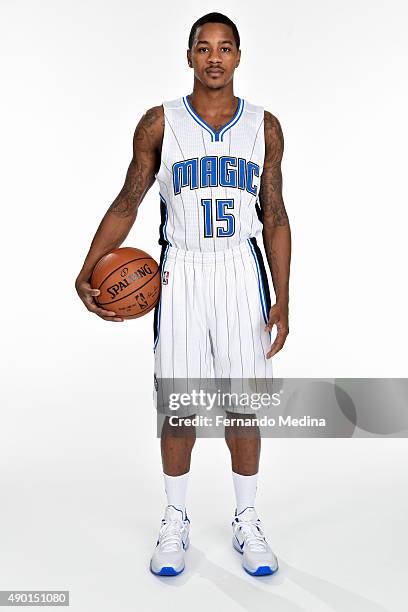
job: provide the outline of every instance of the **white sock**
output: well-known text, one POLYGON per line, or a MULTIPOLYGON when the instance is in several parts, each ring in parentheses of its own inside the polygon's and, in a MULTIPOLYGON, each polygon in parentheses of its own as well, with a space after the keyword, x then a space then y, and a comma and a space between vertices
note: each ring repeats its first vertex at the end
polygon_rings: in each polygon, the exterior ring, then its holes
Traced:
POLYGON ((237 515, 247 507, 254 507, 257 485, 258 473, 251 475, 243 475, 233 472, 232 473, 236 499, 237 515))
POLYGON ((185 513, 185 506, 187 487, 188 478, 189 472, 185 473, 185 474, 177 476, 171 476, 163 473, 168 505, 171 505, 185 513))

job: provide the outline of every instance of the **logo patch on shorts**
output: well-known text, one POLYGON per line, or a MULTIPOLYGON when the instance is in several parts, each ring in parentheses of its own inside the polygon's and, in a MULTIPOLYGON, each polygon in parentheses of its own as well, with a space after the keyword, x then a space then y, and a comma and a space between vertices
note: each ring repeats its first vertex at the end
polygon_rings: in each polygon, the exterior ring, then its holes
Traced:
POLYGON ((164 271, 163 276, 163 284, 168 284, 169 275, 169 271, 164 271))

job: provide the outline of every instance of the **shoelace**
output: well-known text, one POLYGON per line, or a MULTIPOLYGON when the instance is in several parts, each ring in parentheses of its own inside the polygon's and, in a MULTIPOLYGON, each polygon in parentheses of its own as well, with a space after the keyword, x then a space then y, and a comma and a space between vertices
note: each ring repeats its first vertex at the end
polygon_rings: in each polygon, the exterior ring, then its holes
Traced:
POLYGON ((244 536, 246 542, 251 551, 256 552, 261 552, 267 550, 267 544, 264 538, 263 532, 259 526, 255 523, 250 521, 238 521, 237 526, 241 527, 241 532, 244 536))
POLYGON ((161 549, 165 552, 177 551, 182 547, 182 543, 181 532, 183 528, 182 523, 178 520, 171 520, 163 523, 160 529, 159 536, 159 544, 161 549))

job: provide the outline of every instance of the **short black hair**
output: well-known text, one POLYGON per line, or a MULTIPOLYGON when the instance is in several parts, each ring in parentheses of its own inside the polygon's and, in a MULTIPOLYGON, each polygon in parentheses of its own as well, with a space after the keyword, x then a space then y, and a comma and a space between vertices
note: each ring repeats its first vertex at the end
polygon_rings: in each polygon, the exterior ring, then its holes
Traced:
POLYGON ((193 25, 191 29, 188 41, 188 49, 191 50, 193 43, 194 37, 198 28, 206 23, 223 23, 231 27, 236 44, 238 50, 240 47, 240 38, 238 30, 234 22, 229 18, 227 16, 217 12, 213 12, 205 15, 198 19, 193 25))

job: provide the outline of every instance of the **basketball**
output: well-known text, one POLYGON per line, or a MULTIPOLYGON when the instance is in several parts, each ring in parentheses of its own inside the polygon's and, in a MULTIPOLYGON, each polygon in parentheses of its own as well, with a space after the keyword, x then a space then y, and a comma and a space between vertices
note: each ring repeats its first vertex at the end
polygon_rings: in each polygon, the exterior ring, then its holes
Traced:
POLYGON ((98 305, 105 309, 115 311, 117 315, 127 319, 132 319, 140 317, 152 310, 158 302, 160 293, 160 273, 158 264, 149 254, 137 248, 123 247, 114 250, 102 257, 95 266, 91 278, 91 287, 100 290, 100 294, 94 298, 98 305))

